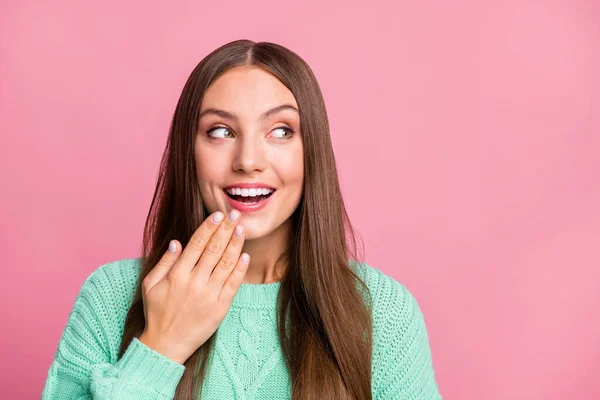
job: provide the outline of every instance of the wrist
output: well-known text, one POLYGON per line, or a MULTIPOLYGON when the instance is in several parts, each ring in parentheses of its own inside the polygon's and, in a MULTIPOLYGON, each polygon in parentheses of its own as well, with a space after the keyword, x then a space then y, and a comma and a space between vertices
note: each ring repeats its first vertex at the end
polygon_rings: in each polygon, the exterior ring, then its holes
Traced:
POLYGON ((179 364, 184 364, 187 358, 184 359, 180 357, 170 354, 170 352, 165 349, 160 345, 160 341, 153 339, 145 330, 138 339, 140 342, 152 350, 166 357, 179 364))

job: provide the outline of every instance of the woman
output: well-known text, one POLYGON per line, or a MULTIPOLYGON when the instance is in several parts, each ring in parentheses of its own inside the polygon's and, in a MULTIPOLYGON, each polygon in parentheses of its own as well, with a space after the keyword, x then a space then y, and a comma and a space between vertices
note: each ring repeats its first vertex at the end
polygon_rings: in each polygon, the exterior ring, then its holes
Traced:
POLYGON ((103 264, 86 279, 77 298, 48 374, 43 399, 255 399, 439 399, 423 316, 414 297, 397 281, 358 259, 354 235, 342 200, 322 93, 310 68, 298 55, 278 44, 238 40, 218 48, 198 64, 187 81, 176 107, 154 197, 145 226, 142 257, 103 264))

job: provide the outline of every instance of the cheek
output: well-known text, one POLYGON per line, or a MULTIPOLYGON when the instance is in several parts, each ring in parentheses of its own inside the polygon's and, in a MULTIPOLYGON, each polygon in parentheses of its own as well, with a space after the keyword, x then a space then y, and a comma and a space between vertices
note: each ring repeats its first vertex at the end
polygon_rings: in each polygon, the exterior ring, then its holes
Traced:
POLYGON ((302 183, 304 170, 302 148, 294 147, 296 148, 288 148, 283 151, 274 151, 271 155, 271 165, 274 169, 284 185, 294 185, 302 183))
POLYGON ((219 156, 217 152, 212 151, 208 151, 205 148, 197 147, 195 151, 195 157, 196 171, 199 182, 210 182, 218 179, 221 174, 220 171, 223 171, 225 161, 225 157, 219 156))
POLYGON ((300 143, 297 150, 293 154, 291 158, 293 164, 291 167, 291 171, 293 171, 294 180, 299 182, 297 183, 302 183, 304 176, 304 159, 303 148, 300 143))

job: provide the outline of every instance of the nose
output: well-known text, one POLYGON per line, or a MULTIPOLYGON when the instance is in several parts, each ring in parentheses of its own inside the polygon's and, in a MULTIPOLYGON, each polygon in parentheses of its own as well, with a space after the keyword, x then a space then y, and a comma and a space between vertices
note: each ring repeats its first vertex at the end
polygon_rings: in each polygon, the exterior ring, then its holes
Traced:
POLYGON ((265 144, 260 135, 240 135, 240 139, 236 141, 236 149, 232 166, 235 171, 250 173, 258 171, 262 171, 266 168, 267 162, 266 151, 265 144))

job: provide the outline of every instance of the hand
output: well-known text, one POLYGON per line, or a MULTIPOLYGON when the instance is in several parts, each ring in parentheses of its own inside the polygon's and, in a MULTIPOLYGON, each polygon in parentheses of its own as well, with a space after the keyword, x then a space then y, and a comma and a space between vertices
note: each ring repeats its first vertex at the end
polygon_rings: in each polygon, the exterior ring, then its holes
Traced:
POLYGON ((181 243, 174 241, 177 248, 174 253, 167 251, 159 262, 142 281, 142 294, 146 326, 139 340, 145 345, 179 363, 183 364, 216 330, 227 314, 246 273, 249 263, 249 255, 244 254, 244 263, 240 254, 245 238, 243 228, 239 225, 240 213, 234 209, 226 219, 220 211, 211 215, 197 229, 180 255, 181 243), (214 216, 222 216, 223 221, 215 222, 214 216), (232 213, 238 216, 236 221, 231 220, 232 213), (237 230, 242 232, 240 236, 232 233, 237 230))

